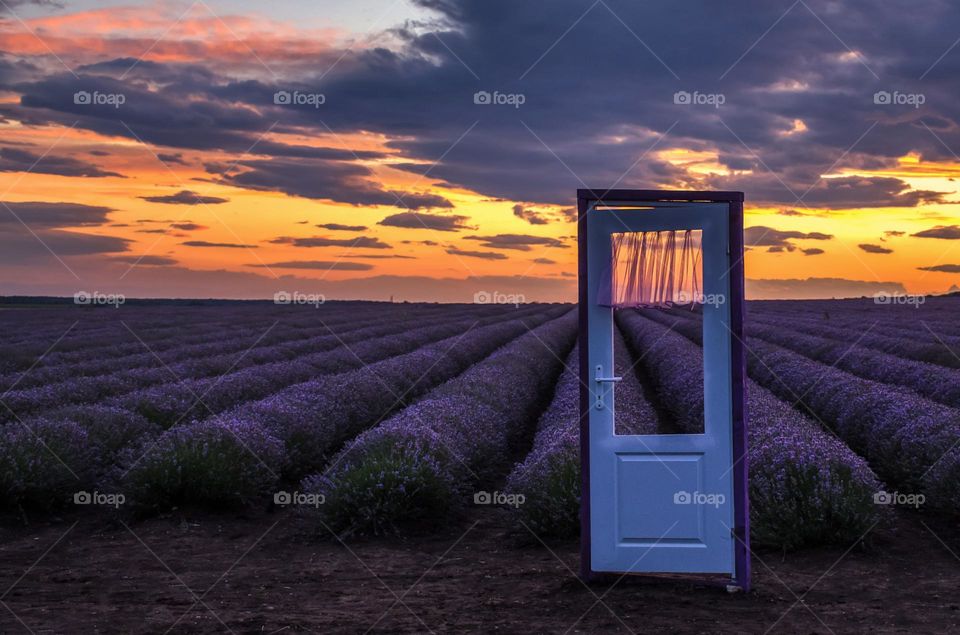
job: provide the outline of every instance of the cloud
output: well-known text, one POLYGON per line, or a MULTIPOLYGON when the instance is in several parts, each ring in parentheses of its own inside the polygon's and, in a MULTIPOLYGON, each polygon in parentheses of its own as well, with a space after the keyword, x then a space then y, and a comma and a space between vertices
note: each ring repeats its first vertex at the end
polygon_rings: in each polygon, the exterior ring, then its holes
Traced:
POLYGON ((804 232, 788 230, 779 230, 764 226, 755 226, 744 229, 744 239, 746 247, 768 247, 767 252, 772 253, 780 253, 797 250, 797 246, 793 244, 791 240, 832 240, 832 235, 819 232, 804 232))
POLYGON ((544 225, 549 224, 549 220, 540 213, 535 210, 529 208, 525 208, 519 204, 515 204, 512 209, 514 216, 522 219, 533 225, 544 225))
POLYGON ((748 299, 798 299, 843 298, 873 296, 878 293, 905 294, 906 290, 901 282, 878 282, 854 280, 839 278, 827 278, 811 277, 803 279, 746 279, 746 292, 748 299))
POLYGON ((802 253, 807 256, 811 256, 824 254, 826 252, 822 249, 818 248, 805 248, 807 249, 802 249, 802 253))
POLYGON ((325 224, 318 224, 316 227, 333 231, 338 231, 357 232, 366 231, 369 227, 361 225, 348 225, 336 223, 327 223, 325 224))
POLYGON ((181 243, 183 245, 192 247, 215 248, 242 248, 247 249, 256 248, 256 245, 232 243, 212 242, 200 240, 192 240, 181 243))
POLYGON ((93 235, 58 229, 34 228, 32 233, 22 226, 16 227, 3 226, 0 230, 0 265, 27 265, 52 264, 58 267, 63 267, 56 260, 68 260, 73 257, 100 255, 126 251, 129 247, 130 241, 126 239, 110 236, 93 235))
POLYGON ((922 267, 918 267, 919 270, 935 272, 954 273, 960 273, 960 264, 941 264, 939 265, 928 266, 922 267))
POLYGON ((408 255, 394 254, 355 254, 351 253, 341 255, 341 257, 346 257, 360 259, 417 259, 416 257, 408 255))
POLYGON ((171 266, 177 264, 177 260, 171 257, 145 254, 146 255, 135 255, 113 256, 111 260, 137 266, 171 266))
POLYGON ((5 147, 0 149, 0 172, 27 172, 76 177, 117 177, 124 178, 122 174, 101 169, 94 164, 68 157, 38 154, 16 148, 5 147))
POLYGON ((912 234, 914 237, 943 239, 952 240, 956 240, 960 239, 960 225, 938 225, 938 226, 912 234))
POLYGON ((139 197, 144 200, 155 203, 182 205, 198 205, 202 204, 207 205, 227 203, 229 199, 211 196, 204 196, 188 190, 182 190, 172 195, 150 196, 139 197))
POLYGON ((184 161, 182 153, 162 153, 157 153, 158 159, 163 162, 168 164, 172 164, 187 165, 186 161, 184 161))
POLYGON ((471 240, 480 241, 483 247, 498 249, 507 249, 523 251, 530 251, 533 246, 541 246, 557 248, 567 248, 566 244, 559 240, 554 238, 521 234, 500 234, 491 236, 466 236, 464 240, 471 240))
POLYGON ((289 261, 275 262, 263 264, 248 264, 247 267, 264 267, 286 269, 292 269, 336 271, 367 271, 373 269, 373 265, 362 263, 343 261, 320 261, 313 260, 309 261, 289 261))
POLYGON ((442 215, 412 212, 403 212, 388 216, 380 221, 379 225, 412 229, 421 229, 454 232, 464 229, 474 229, 465 224, 469 217, 460 215, 442 215))
POLYGON ((202 230, 208 229, 208 227, 196 223, 190 222, 175 222, 170 224, 170 227, 185 231, 189 231, 202 230))
POLYGON ((75 203, 57 202, 7 202, 0 202, 0 226, 7 225, 21 226, 21 221, 32 228, 41 227, 67 227, 92 226, 106 224, 108 214, 114 210, 104 206, 93 206, 75 203))
POLYGON ((390 249, 392 246, 375 237, 365 236, 361 236, 353 239, 337 239, 325 237, 279 237, 268 242, 278 244, 287 244, 297 247, 326 247, 333 246, 355 248, 382 249, 390 249))
POLYGON ((532 261, 537 264, 550 265, 557 264, 557 261, 547 258, 537 258, 532 261))
POLYGON ((238 187, 257 190, 281 192, 290 196, 326 200, 358 206, 390 206, 414 209, 427 208, 451 208, 454 204, 440 195, 425 193, 414 193, 383 189, 374 179, 374 172, 362 164, 343 160, 274 158, 243 161, 233 166, 225 166, 218 164, 207 164, 207 170, 219 175, 222 182, 238 187))
POLYGON ((884 237, 900 237, 904 236, 906 232, 897 230, 888 230, 883 233, 884 237))
POLYGON ((457 248, 451 247, 446 249, 446 253, 453 255, 488 260, 506 260, 507 256, 501 253, 495 252, 487 252, 464 250, 457 248))
POLYGON ((868 253, 877 254, 891 254, 895 250, 878 245, 866 243, 862 243, 858 245, 860 249, 868 253))

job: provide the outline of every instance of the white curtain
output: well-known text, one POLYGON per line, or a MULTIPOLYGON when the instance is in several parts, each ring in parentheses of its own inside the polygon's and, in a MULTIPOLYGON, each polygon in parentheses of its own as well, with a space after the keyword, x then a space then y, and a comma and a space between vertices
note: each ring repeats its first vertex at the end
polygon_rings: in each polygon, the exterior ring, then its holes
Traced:
POLYGON ((701 230, 670 230, 613 234, 610 288, 601 292, 600 303, 606 306, 628 307, 686 305, 702 302, 701 230))

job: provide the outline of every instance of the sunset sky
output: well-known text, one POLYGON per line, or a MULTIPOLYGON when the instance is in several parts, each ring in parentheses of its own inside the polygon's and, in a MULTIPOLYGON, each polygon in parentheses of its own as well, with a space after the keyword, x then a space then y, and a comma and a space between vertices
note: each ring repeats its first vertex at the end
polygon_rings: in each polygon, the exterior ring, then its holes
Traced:
POLYGON ((960 282, 960 127, 960 6, 949 1, 903 2, 768 1, 714 2, 427 0, 121 2, 0 0, 0 294, 71 295, 81 290, 149 297, 264 298, 282 290, 346 298, 471 301, 476 293, 522 294, 528 301, 576 299, 575 189, 617 187, 743 190, 746 194, 747 279, 749 297, 834 297, 889 291, 941 294, 960 282))

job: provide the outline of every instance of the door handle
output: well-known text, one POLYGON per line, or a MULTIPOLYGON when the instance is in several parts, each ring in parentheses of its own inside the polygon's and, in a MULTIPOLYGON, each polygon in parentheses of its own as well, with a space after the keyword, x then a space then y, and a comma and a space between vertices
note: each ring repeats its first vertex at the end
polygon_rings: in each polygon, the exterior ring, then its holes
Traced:
POLYGON ((596 370, 595 381, 599 383, 614 383, 622 381, 622 377, 603 377, 603 370, 601 365, 597 365, 596 370))
MULTIPOLYGON (((603 369, 601 365, 597 365, 595 368, 595 380, 598 384, 609 383, 613 384, 622 381, 622 377, 613 376, 611 377, 603 377, 603 369)), ((604 409, 603 396, 603 391, 599 390, 595 392, 596 396, 595 404, 597 409, 604 409)))

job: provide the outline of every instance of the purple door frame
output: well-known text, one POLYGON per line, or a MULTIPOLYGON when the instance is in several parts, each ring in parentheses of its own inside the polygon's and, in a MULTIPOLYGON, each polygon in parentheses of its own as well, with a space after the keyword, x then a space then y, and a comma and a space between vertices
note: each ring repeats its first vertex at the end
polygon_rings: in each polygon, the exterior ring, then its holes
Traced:
MULTIPOLYGON (((588 292, 586 282, 587 263, 586 258, 587 225, 584 221, 591 204, 604 201, 620 204, 627 202, 641 205, 646 202, 665 202, 669 201, 723 203, 728 205, 730 245, 729 264, 731 307, 730 317, 732 381, 732 428, 734 505, 735 575, 731 585, 750 591, 751 581, 749 535, 748 459, 746 380, 743 328, 745 309, 743 253, 743 193, 728 191, 688 191, 623 189, 601 190, 578 189, 578 231, 579 315, 580 377, 590 377, 587 314, 588 292)), ((581 577, 587 580, 598 580, 608 574, 593 571, 591 561, 590 482, 588 413, 592 403, 588 383, 580 382, 581 526, 581 577)))

